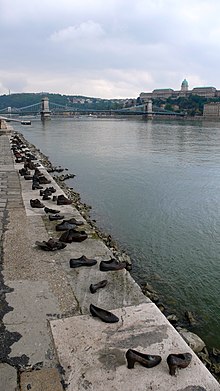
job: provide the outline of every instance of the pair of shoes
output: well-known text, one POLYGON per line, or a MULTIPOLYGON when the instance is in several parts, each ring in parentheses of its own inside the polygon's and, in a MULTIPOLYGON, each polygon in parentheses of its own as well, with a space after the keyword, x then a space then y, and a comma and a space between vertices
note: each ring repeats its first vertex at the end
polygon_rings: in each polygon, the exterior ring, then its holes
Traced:
MULTIPOLYGON (((130 349, 126 352, 127 366, 130 369, 134 368, 135 361, 136 362, 137 362, 141 365, 148 368, 152 368, 160 363, 162 359, 161 356, 157 355, 152 355, 146 354, 136 351, 132 349, 130 349)), ((167 363, 169 367, 169 372, 172 376, 176 374, 176 372, 177 368, 181 369, 182 368, 186 368, 190 363, 192 359, 192 357, 191 353, 183 353, 181 354, 170 354, 167 358, 167 363)))
POLYGON ((80 231, 80 232, 73 229, 69 229, 69 230, 64 232, 59 239, 62 242, 70 243, 73 242, 80 242, 84 241, 88 237, 85 231, 80 231))
POLYGON ((33 182, 32 185, 32 190, 43 189, 43 186, 41 186, 40 187, 39 182, 33 182))
POLYGON ((53 214, 55 215, 49 215, 49 219, 50 221, 63 220, 64 218, 65 217, 58 214, 53 214))
POLYGON ((38 246, 43 250, 48 251, 52 251, 64 249, 66 246, 66 244, 62 243, 57 240, 50 238, 47 242, 45 241, 41 242, 37 241, 34 243, 38 246))
POLYGON ((100 264, 100 271, 114 271, 121 270, 125 268, 126 270, 127 266, 127 263, 125 262, 119 262, 115 259, 111 259, 108 261, 101 261, 100 264))
POLYGON ((24 168, 27 168, 31 170, 35 170, 36 167, 34 163, 28 158, 24 163, 24 168))
POLYGON ((115 315, 112 313, 108 311, 98 307, 92 304, 90 304, 90 311, 92 315, 92 316, 97 317, 103 321, 103 322, 108 323, 115 323, 119 321, 119 318, 115 315))
POLYGON ((46 194, 43 194, 42 200, 50 200, 51 198, 48 193, 44 193, 46 194))
POLYGON ((75 268, 83 266, 87 266, 88 267, 93 266, 98 263, 97 262, 95 259, 90 259, 83 255, 79 258, 75 259, 70 259, 70 268, 75 268))
POLYGON ((72 201, 67 198, 63 195, 59 195, 57 198, 57 205, 65 205, 72 204, 72 201))
POLYGON ((56 191, 56 189, 55 188, 51 186, 50 188, 49 186, 46 190, 48 189, 51 193, 55 193, 56 191))
POLYGON ((51 182, 51 181, 47 179, 44 175, 42 175, 38 177, 38 180, 40 184, 50 184, 51 182))
POLYGON ((52 192, 48 189, 50 188, 45 188, 47 189, 40 190, 40 196, 42 196, 42 199, 45 200, 50 200, 52 195, 52 192))
POLYGON ((40 196, 42 196, 46 194, 50 196, 53 194, 51 193, 57 192, 55 191, 57 190, 52 187, 48 187, 42 191, 40 191, 40 196))
POLYGON ((27 168, 23 168, 19 170, 19 174, 22 176, 26 175, 30 175, 30 170, 29 172, 27 168))
POLYGON ((66 231, 71 229, 75 229, 76 227, 76 225, 68 223, 69 222, 64 221, 63 222, 57 225, 56 226, 56 231, 66 231))
POLYGON ((38 177, 43 176, 43 173, 36 167, 34 172, 34 176, 38 177))
POLYGON ((98 283, 96 284, 91 284, 90 287, 90 292, 93 294, 97 292, 97 290, 98 290, 105 287, 107 284, 107 280, 103 280, 98 283))
POLYGON ((27 154, 26 152, 26 158, 30 160, 37 160, 37 157, 32 154, 33 153, 28 152, 27 154))
POLYGON ((57 214, 61 212, 59 210, 51 209, 47 207, 44 208, 45 213, 48 213, 57 214))
POLYGON ((66 223, 77 225, 78 226, 83 225, 85 224, 81 221, 78 221, 74 218, 72 218, 68 220, 64 220, 64 222, 68 222, 66 223))
POLYGON ((51 196, 52 194, 48 189, 47 187, 46 189, 44 189, 40 190, 40 193, 39 193, 41 197, 45 195, 47 195, 51 196))
POLYGON ((44 208, 44 204, 41 203, 40 200, 36 199, 31 199, 30 202, 31 207, 34 208, 44 208))

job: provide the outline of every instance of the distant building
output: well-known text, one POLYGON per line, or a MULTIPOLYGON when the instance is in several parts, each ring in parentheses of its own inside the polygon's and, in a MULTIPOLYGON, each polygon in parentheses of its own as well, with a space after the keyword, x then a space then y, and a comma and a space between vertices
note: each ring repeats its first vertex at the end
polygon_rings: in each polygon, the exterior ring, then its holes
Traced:
POLYGON ((218 96, 216 94, 217 91, 215 87, 197 87, 192 90, 192 94, 204 97, 210 98, 218 96))
POLYGON ((211 119, 212 118, 220 118, 220 102, 212 102, 204 104, 203 115, 203 117, 211 119))
POLYGON ((162 96, 165 98, 167 98, 171 96, 172 96, 175 91, 172 89, 169 88, 165 89, 157 89, 153 90, 152 95, 153 93, 153 97, 157 98, 158 96, 158 98, 162 96))
POLYGON ((154 99, 158 98, 165 99, 172 97, 175 98, 182 97, 186 97, 192 94, 193 95, 197 95, 203 97, 209 98, 220 97, 220 90, 218 90, 214 87, 196 87, 191 90, 188 89, 189 85, 186 79, 184 79, 181 84, 181 89, 179 90, 174 90, 170 88, 160 89, 155 89, 151 92, 143 92, 140 94, 140 98, 143 102, 147 102, 150 99, 154 99))

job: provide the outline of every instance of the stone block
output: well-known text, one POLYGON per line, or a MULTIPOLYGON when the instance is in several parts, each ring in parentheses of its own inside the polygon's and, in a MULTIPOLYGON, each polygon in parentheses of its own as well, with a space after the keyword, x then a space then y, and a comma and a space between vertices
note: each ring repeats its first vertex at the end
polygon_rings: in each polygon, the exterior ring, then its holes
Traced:
POLYGON ((13 367, 9 365, 6 363, 0 363, 0 390, 5 391, 16 391, 17 389, 17 370, 13 367))
POLYGON ((65 380, 68 384, 68 391, 83 391, 88 390, 101 391, 105 390, 136 391, 185 391, 195 390, 202 391, 220 391, 220 386, 202 363, 154 304, 149 303, 115 309, 113 313, 119 317, 119 322, 112 324, 104 323, 100 320, 89 315, 76 316, 64 319, 50 321, 52 332, 59 360, 65 372, 65 380), (134 369, 128 369, 125 354, 128 349, 133 349, 148 354, 159 354, 162 358, 161 363, 153 368, 145 368, 136 362, 134 369), (176 352, 188 352, 192 354, 192 361, 188 367, 179 371, 178 376, 170 376, 166 360, 168 355, 176 352))
POLYGON ((21 391, 25 391, 29 390, 34 391, 63 391, 63 388, 61 384, 61 380, 58 372, 57 369, 53 368, 48 368, 50 369, 44 369, 27 372, 23 372, 21 375, 20 379, 20 383, 21 391))
POLYGON ((203 340, 197 335, 185 329, 180 328, 179 332, 182 337, 194 352, 197 353, 201 352, 205 346, 205 344, 203 340))

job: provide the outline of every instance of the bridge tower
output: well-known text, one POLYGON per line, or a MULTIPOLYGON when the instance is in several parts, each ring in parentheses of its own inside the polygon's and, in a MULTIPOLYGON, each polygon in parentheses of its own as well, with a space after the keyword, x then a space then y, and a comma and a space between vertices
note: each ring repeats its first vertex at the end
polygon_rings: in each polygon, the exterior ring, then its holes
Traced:
POLYGON ((145 107, 145 110, 147 119, 152 119, 153 117, 152 101, 153 100, 149 99, 145 107))
POLYGON ((51 118, 51 111, 49 109, 49 99, 48 97, 44 97, 43 99, 42 97, 41 104, 41 119, 42 121, 46 120, 50 120, 51 118))
POLYGON ((11 117, 11 110, 12 112, 11 107, 8 107, 7 109, 9 117, 11 117))

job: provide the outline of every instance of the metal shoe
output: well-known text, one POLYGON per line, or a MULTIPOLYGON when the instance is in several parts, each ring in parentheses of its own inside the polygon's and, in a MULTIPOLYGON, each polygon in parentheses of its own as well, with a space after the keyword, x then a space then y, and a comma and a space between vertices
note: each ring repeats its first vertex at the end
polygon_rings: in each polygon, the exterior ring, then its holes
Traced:
POLYGON ((76 228, 77 227, 73 224, 69 224, 68 222, 64 221, 63 222, 57 225, 56 227, 56 231, 65 231, 76 228))
POLYGON ((103 280, 98 283, 96 284, 91 284, 90 287, 90 292, 93 294, 97 292, 97 290, 98 290, 105 287, 107 284, 107 280, 103 280))
POLYGON ((32 190, 43 189, 43 186, 40 186, 39 183, 34 182, 32 185, 32 190))
POLYGON ((144 354, 140 352, 136 351, 132 349, 130 349, 126 352, 127 366, 130 369, 134 368, 135 361, 136 362, 137 362, 141 365, 147 368, 151 368, 157 365, 161 362, 162 358, 158 355, 154 355, 144 354))
POLYGON ((51 209, 47 207, 44 208, 45 213, 57 214, 61 212, 59 210, 51 209))
POLYGON ((112 259, 108 261, 101 261, 100 264, 100 271, 116 271, 124 269, 127 265, 126 262, 119 262, 115 259, 112 259))
POLYGON ((93 266, 98 263, 97 262, 95 259, 90 259, 83 255, 79 258, 75 259, 70 259, 70 267, 73 268, 84 266, 90 267, 88 266, 93 266))
POLYGON ((66 222, 70 224, 73 224, 78 226, 83 225, 85 224, 81 221, 79 221, 74 218, 71 218, 67 220, 63 220, 66 222))
POLYGON ((52 251, 64 249, 66 246, 66 244, 62 243, 57 240, 53 239, 49 239, 46 243, 46 241, 41 242, 37 241, 34 243, 42 249, 42 250, 47 251, 52 251))
POLYGON ((68 243, 75 242, 80 242, 84 241, 88 237, 85 231, 82 231, 80 232, 73 229, 69 229, 69 230, 63 233, 59 239, 60 241, 68 243))
POLYGON ((67 198, 63 195, 59 195, 57 198, 57 205, 65 205, 72 204, 72 201, 67 198))
POLYGON ((170 354, 167 358, 167 363, 169 367, 169 372, 171 376, 174 376, 176 374, 176 370, 178 369, 185 368, 189 365, 192 359, 192 354, 190 353, 184 353, 180 354, 170 354))
POLYGON ((39 176, 38 179, 40 184, 47 184, 51 183, 51 180, 49 180, 44 176, 39 176))
POLYGON ((49 219, 50 221, 63 220, 64 218, 65 217, 58 214, 53 214, 55 215, 49 215, 49 219))
POLYGON ((31 207, 34 208, 44 208, 44 204, 41 203, 40 200, 36 199, 31 199, 30 202, 31 207))
POLYGON ((112 313, 108 311, 98 307, 92 304, 90 304, 90 311, 92 315, 92 316, 97 317, 103 321, 103 322, 108 323, 115 323, 119 321, 119 318, 115 315, 112 313))

